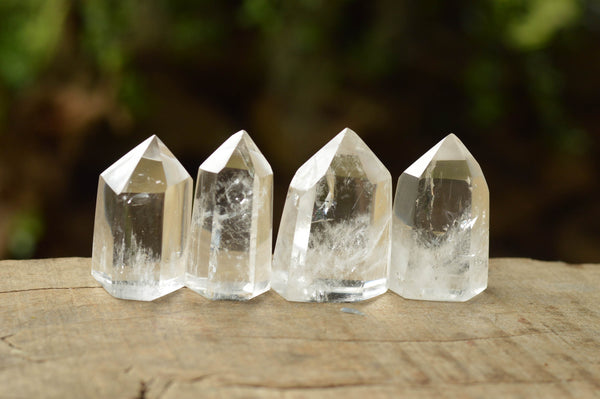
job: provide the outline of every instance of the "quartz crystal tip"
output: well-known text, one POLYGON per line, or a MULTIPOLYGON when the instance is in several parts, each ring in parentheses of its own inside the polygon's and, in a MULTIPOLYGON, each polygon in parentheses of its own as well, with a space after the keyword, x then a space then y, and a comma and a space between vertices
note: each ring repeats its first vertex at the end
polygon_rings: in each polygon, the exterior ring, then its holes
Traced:
POLYGON ((487 288, 489 235, 489 190, 482 171, 475 159, 455 134, 449 134, 405 170, 399 178, 394 202, 392 253, 389 287, 404 298, 443 301, 466 301, 487 288))
POLYGON ((391 176, 387 169, 355 132, 347 128, 337 135, 299 168, 290 184, 278 233, 273 262, 273 288, 285 298, 292 301, 341 302, 361 301, 384 293, 387 289, 387 275, 390 251, 391 195, 391 176))
POLYGON ((102 173, 99 178, 92 255, 92 274, 110 294, 118 298, 149 301, 167 294, 183 286, 184 264, 183 255, 188 232, 192 193, 192 179, 183 167, 157 136, 153 135, 125 155, 102 173))
POLYGON ((186 286, 210 299, 248 300, 270 289, 271 267, 273 173, 270 165, 247 133, 243 130, 229 137, 199 168, 187 257, 186 286))

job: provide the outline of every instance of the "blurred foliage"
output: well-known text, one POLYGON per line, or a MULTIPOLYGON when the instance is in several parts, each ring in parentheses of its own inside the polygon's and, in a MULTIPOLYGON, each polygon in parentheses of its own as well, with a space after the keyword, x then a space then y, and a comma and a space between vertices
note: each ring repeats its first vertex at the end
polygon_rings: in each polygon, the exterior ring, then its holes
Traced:
POLYGON ((580 17, 580 5, 579 0, 531 0, 525 2, 521 0, 496 0, 494 3, 496 15, 503 20, 505 28, 504 35, 508 44, 520 50, 528 51, 546 47, 550 41, 560 29, 565 28, 577 23, 580 17))
POLYGON ((79 10, 82 28, 81 43, 86 53, 101 72, 109 74, 121 73, 127 61, 128 52, 127 46, 132 34, 130 30, 137 17, 135 6, 136 2, 112 0, 86 0, 79 3, 79 10))
POLYGON ((20 212, 13 217, 8 246, 8 251, 12 257, 20 259, 30 258, 35 252, 37 244, 44 232, 43 217, 37 209, 27 209, 20 212))
POLYGON ((0 3, 0 60, 0 77, 2 85, 14 90, 19 89, 34 82, 51 60, 60 38, 64 22, 68 9, 68 0, 47 1, 31 0, 5 0, 0 3))
MULTIPOLYGON (((492 198, 501 219, 492 235, 500 243, 497 255, 515 255, 533 245, 517 242, 536 230, 526 231, 515 239, 509 237, 509 222, 525 216, 532 226, 563 205, 568 191, 582 197, 595 176, 593 159, 598 155, 598 119, 592 111, 600 84, 596 76, 600 58, 600 8, 595 0, 482 0, 478 1, 348 0, 3 0, 0 4, 0 135, 6 172, 0 174, 0 212, 17 215, 1 227, 9 236, 0 248, 7 256, 57 255, 70 244, 52 241, 58 212, 72 212, 77 203, 83 216, 92 219, 93 201, 87 193, 67 199, 62 191, 76 191, 137 140, 156 131, 194 164, 234 129, 248 128, 284 179, 331 134, 348 124, 357 129, 379 151, 394 175, 451 129, 483 155, 482 164, 498 185, 514 185, 492 198), (509 196, 522 196, 533 202, 534 191, 548 203, 547 208, 513 210, 509 196), (566 176, 581 176, 548 188, 545 175, 558 164, 566 176), (538 165, 531 165, 531 151, 543 158, 538 165), (17 159, 15 147, 26 154, 17 159)), ((79 254, 86 254, 85 243, 92 228, 87 221, 72 249, 79 254)), ((563 256, 539 242, 530 255, 541 257, 563 256)), ((81 225, 74 221, 60 225, 72 230, 81 225)))

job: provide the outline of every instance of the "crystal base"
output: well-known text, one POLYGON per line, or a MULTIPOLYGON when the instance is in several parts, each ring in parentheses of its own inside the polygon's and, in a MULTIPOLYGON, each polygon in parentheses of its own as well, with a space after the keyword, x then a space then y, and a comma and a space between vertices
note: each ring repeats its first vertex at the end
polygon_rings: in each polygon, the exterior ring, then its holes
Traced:
POLYGON ((158 284, 152 285, 144 284, 138 281, 112 281, 106 274, 92 270, 92 276, 99 282, 108 293, 117 298, 121 299, 145 301, 151 301, 175 291, 183 287, 183 278, 179 277, 168 280, 161 280, 158 284))
POLYGON ((301 302, 354 302, 366 300, 382 294, 387 291, 387 279, 384 278, 371 281, 355 280, 321 279, 316 279, 309 285, 300 289, 294 289, 291 287, 274 287, 276 291, 283 295, 288 301, 301 302))
POLYGON ((270 288, 270 281, 265 281, 254 284, 247 282, 216 282, 204 277, 199 277, 188 274, 186 276, 186 286, 195 292, 211 300, 233 300, 242 301, 249 300, 269 290, 270 288))
POLYGON ((405 299, 433 301, 456 302, 466 302, 485 290, 488 286, 486 285, 479 287, 472 287, 469 289, 440 291, 439 289, 425 288, 420 289, 400 287, 392 289, 397 293, 405 299))

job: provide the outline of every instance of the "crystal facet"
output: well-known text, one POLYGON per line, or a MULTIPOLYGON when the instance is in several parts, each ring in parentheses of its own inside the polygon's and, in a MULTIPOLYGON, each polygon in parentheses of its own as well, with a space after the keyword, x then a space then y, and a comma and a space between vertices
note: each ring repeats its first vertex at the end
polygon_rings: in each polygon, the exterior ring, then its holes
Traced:
POLYGON ((119 298, 149 301, 165 295, 183 286, 183 279, 185 270, 184 251, 189 225, 192 195, 192 179, 175 157, 156 136, 152 136, 125 155, 100 175, 97 198, 92 257, 92 274, 111 295, 119 298))
POLYGON ((232 136, 219 147, 199 168, 188 251, 186 286, 208 298, 216 299, 248 300, 270 289, 272 237, 272 212, 273 172, 268 162, 245 131, 240 131, 232 136))
POLYGON ((454 134, 450 134, 441 141, 410 166, 399 178, 394 203, 392 258, 389 288, 405 298, 413 299, 447 301, 466 301, 487 288, 489 232, 489 190, 480 166, 462 143, 454 134))
POLYGON ((356 133, 349 129, 344 129, 311 158, 297 171, 290 184, 278 233, 273 262, 273 288, 287 300, 304 302, 313 301, 357 301, 367 299, 383 293, 387 290, 387 278, 391 241, 391 174, 356 133))

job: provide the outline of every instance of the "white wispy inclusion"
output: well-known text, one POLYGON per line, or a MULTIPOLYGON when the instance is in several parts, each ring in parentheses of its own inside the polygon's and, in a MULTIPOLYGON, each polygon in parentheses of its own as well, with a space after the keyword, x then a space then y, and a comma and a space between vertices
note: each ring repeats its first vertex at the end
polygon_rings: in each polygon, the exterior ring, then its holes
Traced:
POLYGON ((183 286, 185 244, 189 227, 192 193, 192 179, 169 150, 156 136, 152 136, 133 149, 100 175, 97 196, 92 255, 92 274, 110 294, 118 298, 149 301, 165 295, 183 286))
POLYGON ((409 167, 399 178, 394 204, 392 257, 389 288, 408 299, 448 301, 466 301, 487 288, 489 235, 489 193, 486 181, 479 165, 459 139, 451 133, 409 167))
POLYGON ((271 267, 273 172, 267 161, 246 132, 241 130, 224 142, 199 168, 188 251, 186 286, 206 297, 212 299, 246 300, 254 297, 270 289, 271 267))
POLYGON ((356 133, 349 129, 344 129, 303 165, 296 173, 290 184, 278 233, 273 262, 273 288, 281 295, 290 301, 345 302, 364 300, 384 293, 387 289, 387 277, 391 240, 391 177, 388 171, 356 133))

